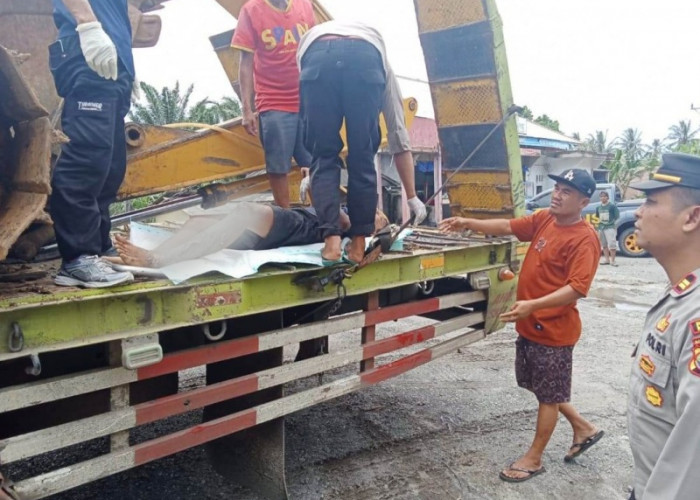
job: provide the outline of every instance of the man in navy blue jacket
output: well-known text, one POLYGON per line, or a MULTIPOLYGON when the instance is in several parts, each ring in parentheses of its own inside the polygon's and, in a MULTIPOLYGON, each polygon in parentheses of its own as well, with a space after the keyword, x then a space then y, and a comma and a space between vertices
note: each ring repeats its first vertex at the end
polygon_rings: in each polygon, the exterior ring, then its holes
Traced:
POLYGON ((109 206, 115 199, 126 171, 126 145, 124 131, 124 118, 128 112, 135 75, 127 0, 53 0, 54 20, 59 32, 57 41, 49 47, 51 69, 58 93, 64 100, 61 128, 71 141, 64 144, 53 174, 50 210, 54 223, 58 246, 63 262, 55 280, 58 285, 94 288, 107 287, 133 280, 131 273, 116 272, 100 260, 99 256, 114 253, 109 233, 110 225, 109 206))

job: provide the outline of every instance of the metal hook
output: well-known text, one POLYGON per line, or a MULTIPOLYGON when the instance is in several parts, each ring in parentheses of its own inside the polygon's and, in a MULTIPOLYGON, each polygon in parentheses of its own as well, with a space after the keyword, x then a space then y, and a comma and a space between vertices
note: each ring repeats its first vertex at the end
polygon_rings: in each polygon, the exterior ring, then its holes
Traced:
POLYGON ((418 283, 418 286, 422 294, 426 295, 430 295, 434 290, 435 286, 435 282, 433 281, 426 281, 428 280, 418 283))
POLYGON ((38 354, 30 354, 30 360, 33 366, 25 368, 25 372, 29 375, 38 376, 41 374, 42 368, 41 362, 39 358, 38 354))
POLYGON ((213 336, 210 331, 210 323, 203 324, 202 329, 203 333, 208 340, 212 341, 216 341, 221 340, 224 336, 227 330, 227 324, 225 320, 220 321, 221 329, 219 333, 213 336))
POLYGON ((8 350, 11 352, 20 352, 24 347, 24 338, 23 333, 20 326, 16 321, 11 324, 12 330, 8 338, 8 350))

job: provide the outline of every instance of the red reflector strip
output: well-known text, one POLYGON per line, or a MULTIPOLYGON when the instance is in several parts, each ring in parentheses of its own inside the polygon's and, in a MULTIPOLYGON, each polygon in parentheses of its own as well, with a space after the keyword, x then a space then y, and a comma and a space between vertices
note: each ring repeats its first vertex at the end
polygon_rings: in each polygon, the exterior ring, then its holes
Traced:
POLYGON ((172 434, 140 444, 134 447, 134 465, 140 465, 216 439, 256 425, 257 413, 255 409, 250 409, 231 416, 227 416, 172 434))
POLYGON ((363 386, 375 384, 408 371, 428 362, 432 359, 432 350, 423 350, 419 352, 402 358, 391 363, 386 364, 368 371, 361 374, 361 382, 363 386))
POLYGON ((255 392, 259 389, 258 377, 254 374, 228 381, 151 401, 135 406, 136 418, 136 425, 141 425, 174 415, 183 413, 216 403, 255 392))
POLYGON ((138 381, 185 369, 226 360, 259 352, 259 340, 257 336, 252 336, 204 347, 189 349, 164 356, 163 360, 157 364, 138 369, 138 381))
POLYGON ((407 332, 388 338, 366 344, 363 349, 363 359, 366 359, 381 355, 399 349, 431 339, 435 337, 436 330, 434 326, 430 325, 419 329, 407 332))

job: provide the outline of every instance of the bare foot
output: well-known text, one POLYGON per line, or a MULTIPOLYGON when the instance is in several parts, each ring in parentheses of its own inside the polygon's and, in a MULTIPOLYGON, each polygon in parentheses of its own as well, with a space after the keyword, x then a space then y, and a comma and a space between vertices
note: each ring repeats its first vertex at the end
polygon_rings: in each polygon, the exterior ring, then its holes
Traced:
POLYGON ((126 265, 141 267, 152 267, 154 264, 154 260, 152 254, 148 251, 131 243, 129 240, 119 235, 115 235, 115 247, 116 247, 122 262, 126 265))
POLYGON ((541 460, 536 460, 525 455, 511 464, 501 472, 502 475, 512 479, 522 479, 533 475, 533 471, 539 471, 542 467, 541 460))
POLYGON ((340 236, 330 236, 324 239, 324 246, 321 252, 322 258, 329 261, 335 261, 340 260, 342 255, 341 244, 341 240, 340 236))
POLYGON ((365 236, 353 236, 350 242, 346 245, 345 249, 348 259, 354 262, 360 262, 364 259, 365 245, 365 236))

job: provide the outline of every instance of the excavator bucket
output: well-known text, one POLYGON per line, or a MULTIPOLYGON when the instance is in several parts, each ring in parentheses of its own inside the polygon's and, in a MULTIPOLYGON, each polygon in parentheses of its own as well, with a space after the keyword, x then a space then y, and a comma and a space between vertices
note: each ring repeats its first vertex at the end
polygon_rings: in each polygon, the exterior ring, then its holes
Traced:
MULTIPOLYGON (((1 0, 0 5, 0 260, 6 258, 12 247, 26 249, 17 253, 18 257, 31 258, 34 252, 19 238, 32 224, 42 226, 36 229, 43 239, 52 238, 52 232, 45 229, 51 223, 44 211, 50 190, 51 146, 61 135, 53 131, 60 111, 61 99, 57 94, 49 68, 47 47, 57 37, 52 15, 52 4, 47 0, 1 0)), ((129 14, 133 30, 135 47, 149 47, 155 45, 160 34, 161 22, 159 17, 143 13, 158 8, 164 0, 130 0, 129 14)), ((37 239, 29 237, 28 242, 37 239)))
POLYGON ((20 56, 0 46, 0 259, 4 259, 15 242, 34 221, 41 218, 50 190, 50 152, 52 127, 46 110, 39 101, 19 69, 20 56))

